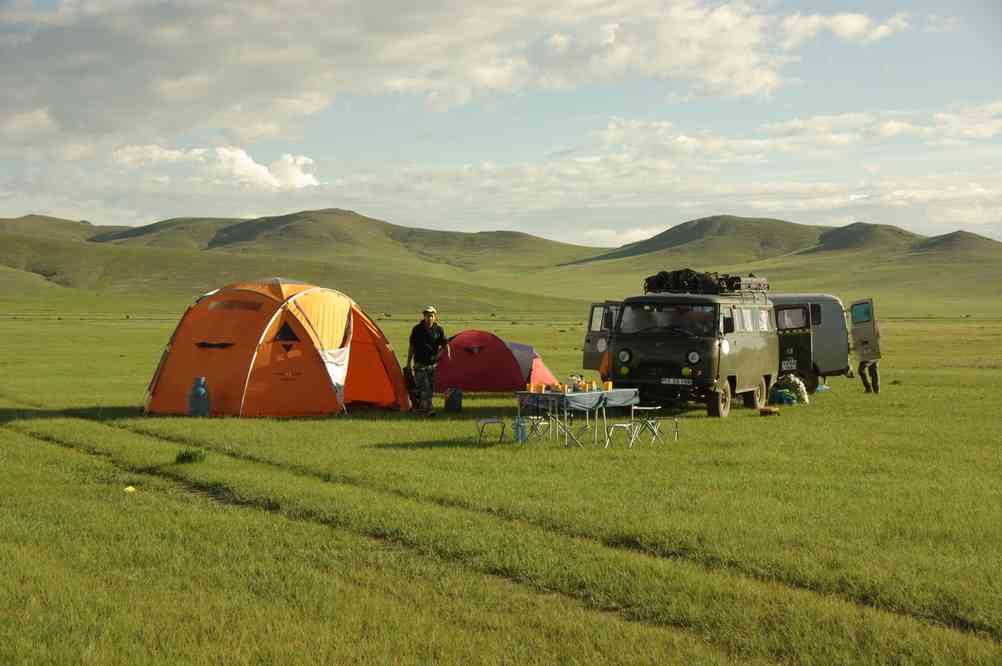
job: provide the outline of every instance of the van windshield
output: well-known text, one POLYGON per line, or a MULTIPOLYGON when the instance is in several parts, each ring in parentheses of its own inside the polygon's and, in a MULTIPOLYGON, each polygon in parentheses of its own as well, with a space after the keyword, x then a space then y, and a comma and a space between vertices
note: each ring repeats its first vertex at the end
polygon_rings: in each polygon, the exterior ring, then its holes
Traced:
POLYGON ((703 337, 716 335, 717 329, 716 307, 712 305, 689 304, 639 303, 624 304, 618 332, 623 333, 637 333, 649 331, 669 331, 693 337, 703 337))

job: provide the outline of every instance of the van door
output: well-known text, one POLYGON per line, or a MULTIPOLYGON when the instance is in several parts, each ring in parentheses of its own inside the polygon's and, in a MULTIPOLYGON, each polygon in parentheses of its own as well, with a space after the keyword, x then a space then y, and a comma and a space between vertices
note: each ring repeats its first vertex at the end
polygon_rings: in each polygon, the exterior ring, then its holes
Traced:
POLYGON ((879 327, 876 320, 874 304, 872 299, 868 298, 853 302, 850 306, 851 331, 854 354, 859 361, 868 361, 881 359, 879 327))
POLYGON ((813 373, 813 338, 811 324, 812 320, 808 305, 779 305, 775 306, 779 349, 779 376, 793 372, 802 377, 810 377, 813 373))
POLYGON ((602 361, 609 347, 610 337, 622 306, 622 302, 607 301, 605 302, 592 304, 583 345, 583 368, 598 371, 602 368, 602 361))

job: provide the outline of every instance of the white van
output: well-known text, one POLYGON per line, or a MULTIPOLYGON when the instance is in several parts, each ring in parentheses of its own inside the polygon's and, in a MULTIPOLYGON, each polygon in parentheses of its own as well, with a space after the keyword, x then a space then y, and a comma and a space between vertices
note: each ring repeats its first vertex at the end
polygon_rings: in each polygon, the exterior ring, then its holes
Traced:
POLYGON ((816 387, 818 379, 830 376, 847 375, 852 376, 850 369, 850 334, 846 316, 846 311, 841 300, 837 297, 829 294, 810 293, 804 294, 770 293, 770 298, 779 311, 782 307, 802 306, 808 310, 811 330, 811 347, 812 368, 806 372, 801 372, 809 389, 816 387))

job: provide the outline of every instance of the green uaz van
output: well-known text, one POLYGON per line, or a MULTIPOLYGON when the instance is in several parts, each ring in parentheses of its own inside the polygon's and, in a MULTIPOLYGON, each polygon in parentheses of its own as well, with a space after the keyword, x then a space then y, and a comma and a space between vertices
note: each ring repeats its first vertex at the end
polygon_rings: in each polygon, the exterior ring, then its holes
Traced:
POLYGON ((641 402, 678 405, 691 401, 705 402, 709 416, 723 417, 728 415, 733 397, 740 394, 745 406, 757 408, 765 405, 769 390, 779 367, 779 348, 772 303, 766 293, 767 287, 711 293, 650 293, 625 299, 593 304, 583 347, 583 368, 599 371, 604 380, 611 379, 617 387, 639 388, 641 402))

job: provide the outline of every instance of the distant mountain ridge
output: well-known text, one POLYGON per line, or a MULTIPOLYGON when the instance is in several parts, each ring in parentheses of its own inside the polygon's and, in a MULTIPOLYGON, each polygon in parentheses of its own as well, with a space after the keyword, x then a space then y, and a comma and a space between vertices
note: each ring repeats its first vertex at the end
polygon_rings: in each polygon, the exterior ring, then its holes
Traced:
POLYGON ((626 245, 582 261, 601 261, 625 258, 659 252, 681 255, 701 255, 714 260, 747 261, 788 253, 816 245, 826 227, 804 225, 777 219, 765 218, 749 218, 730 215, 716 215, 692 220, 679 224, 645 240, 626 245))
POLYGON ((84 220, 75 221, 43 215, 30 214, 15 218, 0 218, 0 233, 11 233, 69 240, 90 240, 93 236, 105 233, 111 233, 129 227, 98 227, 84 220))
POLYGON ((417 299, 471 308, 509 307, 574 309, 570 304, 637 293, 642 278, 656 271, 685 267, 766 275, 775 289, 832 291, 840 286, 846 293, 916 300, 902 312, 939 302, 940 310, 994 312, 987 304, 1002 300, 1002 243, 962 230, 928 238, 893 226, 857 222, 838 228, 807 225, 776 219, 718 215, 683 222, 640 242, 609 249, 561 243, 513 231, 455 232, 404 227, 336 208, 245 220, 234 218, 176 218, 134 228, 108 228, 43 215, 0 220, 0 268, 4 268, 0 295, 77 289, 142 295, 157 293, 189 295, 233 281, 275 274, 306 279, 348 290, 361 300, 388 308, 417 299))
POLYGON ((474 268, 486 261, 507 261, 512 265, 526 268, 543 266, 593 255, 603 249, 557 242, 518 232, 505 231, 457 232, 404 227, 361 215, 353 211, 333 208, 251 219, 207 218, 180 218, 98 235, 89 240, 105 243, 309 257, 320 259, 347 259, 363 256, 390 261, 425 261, 474 268))
POLYGON ((892 247, 904 247, 909 246, 926 237, 889 225, 869 224, 861 222, 856 222, 845 226, 825 231, 819 236, 818 246, 808 251, 814 252, 833 251, 853 249, 870 249, 877 250, 892 247))
POLYGON ((106 227, 41 215, 26 215, 19 218, 0 219, 0 232, 102 243, 182 249, 232 251, 244 253, 288 255, 331 259, 363 249, 365 255, 436 261, 459 266, 475 266, 488 258, 503 259, 498 253, 516 253, 528 259, 527 265, 568 265, 615 260, 659 253, 671 256, 700 258, 713 263, 759 260, 799 252, 887 250, 993 252, 1002 249, 1002 243, 964 230, 928 237, 890 225, 855 222, 842 227, 806 225, 779 219, 717 215, 685 221, 649 238, 610 249, 562 243, 515 231, 456 232, 408 227, 368 217, 351 210, 332 208, 257 218, 173 218, 138 227, 106 227))

